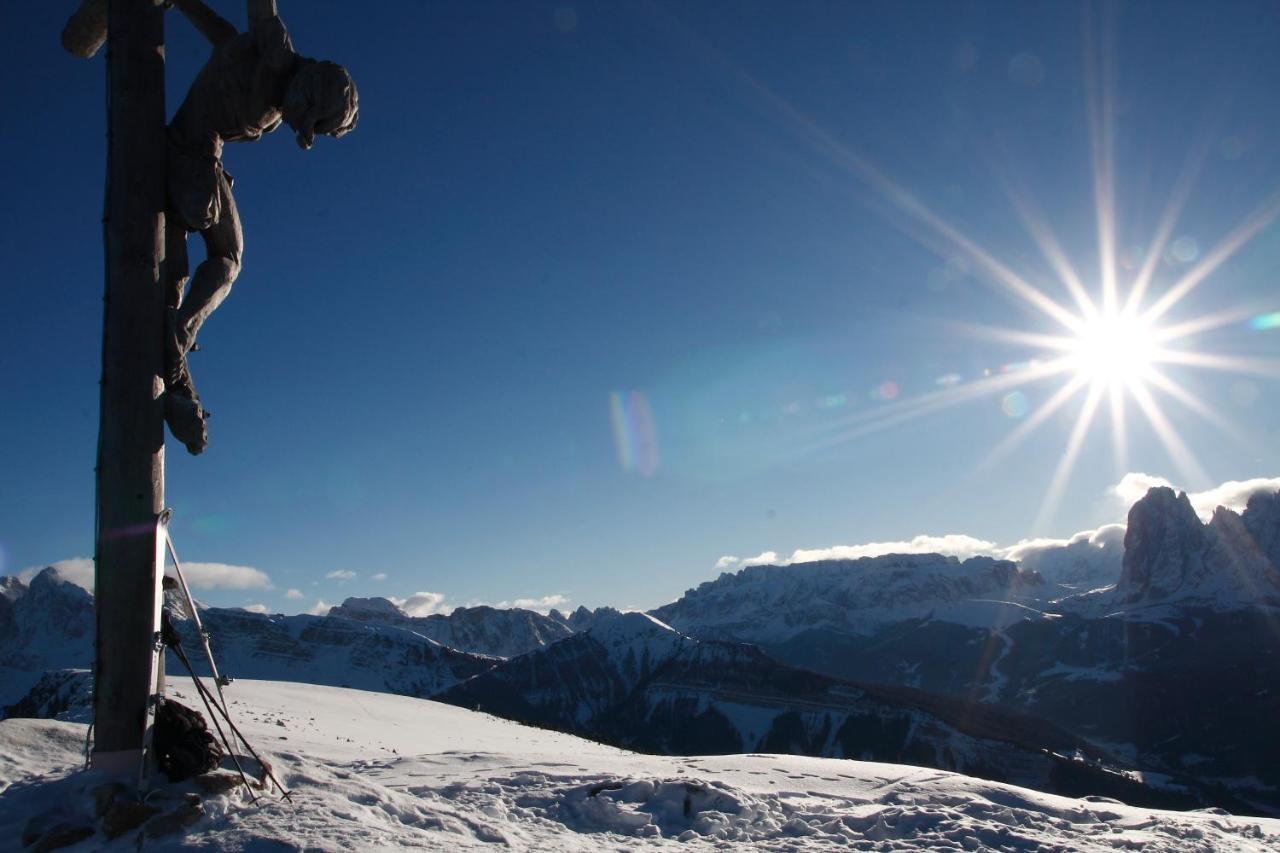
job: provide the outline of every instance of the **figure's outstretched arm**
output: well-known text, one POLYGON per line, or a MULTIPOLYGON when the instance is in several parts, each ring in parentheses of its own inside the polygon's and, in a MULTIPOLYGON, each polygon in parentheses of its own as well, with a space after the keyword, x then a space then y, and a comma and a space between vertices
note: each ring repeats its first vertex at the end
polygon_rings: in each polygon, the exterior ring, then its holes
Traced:
POLYGON ((215 47, 236 36, 238 32, 234 26, 215 12, 201 0, 169 0, 215 47))

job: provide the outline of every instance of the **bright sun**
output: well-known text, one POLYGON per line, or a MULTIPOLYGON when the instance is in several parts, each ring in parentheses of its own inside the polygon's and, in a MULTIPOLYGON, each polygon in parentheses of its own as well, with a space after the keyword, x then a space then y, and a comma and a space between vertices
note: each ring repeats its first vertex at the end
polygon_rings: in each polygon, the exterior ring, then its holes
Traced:
POLYGON ((1158 358, 1157 336, 1152 325, 1137 316, 1118 311, 1112 311, 1087 321, 1074 339, 1069 341, 1069 355, 1071 367, 1077 375, 1095 384, 1128 386, 1147 377, 1153 364, 1158 358))
POLYGON ((1280 377, 1280 360, 1197 349, 1206 334, 1244 323, 1258 330, 1280 326, 1280 313, 1259 315, 1246 304, 1171 321, 1170 311, 1276 220, 1280 220, 1280 191, 1274 191, 1202 253, 1194 240, 1174 237, 1205 151, 1188 160, 1145 246, 1120 253, 1116 203, 1112 83, 1105 63, 1085 70, 1097 237, 1097 273, 1091 289, 1021 183, 992 157, 1000 184, 1051 273, 1053 288, 1040 287, 893 179, 860 152, 845 145, 760 85, 836 165, 877 192, 910 222, 904 229, 930 250, 962 263, 969 273, 1043 316, 1035 326, 1007 328, 966 324, 956 326, 985 339, 1022 346, 1027 357, 965 375, 951 372, 935 380, 941 388, 835 419, 816 429, 801 450, 810 452, 974 400, 997 396, 1003 414, 1018 421, 979 464, 989 467, 1007 455, 1042 425, 1071 420, 1067 440, 1043 499, 1034 527, 1039 528, 1049 519, 1095 424, 1108 418, 1115 471, 1128 471, 1129 421, 1141 418, 1172 460, 1186 484, 1210 480, 1164 409, 1168 400, 1239 442, 1241 430, 1170 372, 1203 369, 1270 378, 1280 377), (1058 386, 1030 400, 1023 389, 1051 382, 1058 386))

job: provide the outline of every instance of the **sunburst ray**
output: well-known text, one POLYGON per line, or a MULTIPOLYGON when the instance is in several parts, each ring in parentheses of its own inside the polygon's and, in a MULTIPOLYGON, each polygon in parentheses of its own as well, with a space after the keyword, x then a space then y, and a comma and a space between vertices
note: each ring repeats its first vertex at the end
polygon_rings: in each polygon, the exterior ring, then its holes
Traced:
POLYGON ((1093 383, 1088 392, 1083 405, 1068 439, 1064 452, 1043 498, 1032 529, 1038 533, 1042 530, 1047 520, 1056 509, 1097 410, 1105 388, 1101 383, 1093 383))

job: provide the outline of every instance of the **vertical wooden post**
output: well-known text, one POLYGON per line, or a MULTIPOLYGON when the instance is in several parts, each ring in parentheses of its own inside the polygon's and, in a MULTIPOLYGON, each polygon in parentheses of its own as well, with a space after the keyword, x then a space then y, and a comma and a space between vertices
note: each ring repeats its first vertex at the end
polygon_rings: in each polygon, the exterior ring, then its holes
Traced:
POLYGON ((153 639, 161 596, 162 562, 156 521, 164 503, 163 337, 164 305, 161 272, 163 262, 166 142, 164 84, 163 13, 154 0, 110 0, 108 16, 108 165, 105 220, 106 267, 99 439, 96 474, 95 589, 97 614, 94 767, 109 772, 139 772, 151 685, 153 639))

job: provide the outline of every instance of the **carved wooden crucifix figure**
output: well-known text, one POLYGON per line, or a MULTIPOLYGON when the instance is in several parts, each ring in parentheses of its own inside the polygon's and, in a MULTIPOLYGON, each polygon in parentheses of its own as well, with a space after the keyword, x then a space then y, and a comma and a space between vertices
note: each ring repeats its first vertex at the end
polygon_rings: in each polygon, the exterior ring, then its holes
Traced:
MULTIPOLYGON (((208 443, 205 416, 186 361, 202 325, 229 292, 240 271, 243 237, 229 175, 222 166, 223 142, 254 141, 285 123, 295 132, 299 147, 309 150, 318 134, 339 137, 356 127, 358 92, 347 70, 334 63, 306 58, 296 53, 273 0, 248 0, 248 30, 242 33, 200 0, 169 0, 213 44, 213 52, 168 126, 166 185, 165 293, 169 310, 165 352, 165 418, 172 434, 193 454, 200 454, 208 443), (199 232, 206 246, 206 258, 189 277, 186 242, 188 232, 199 232)), ((77 55, 91 56, 106 37, 106 0, 84 0, 63 34, 64 47, 77 55)))

